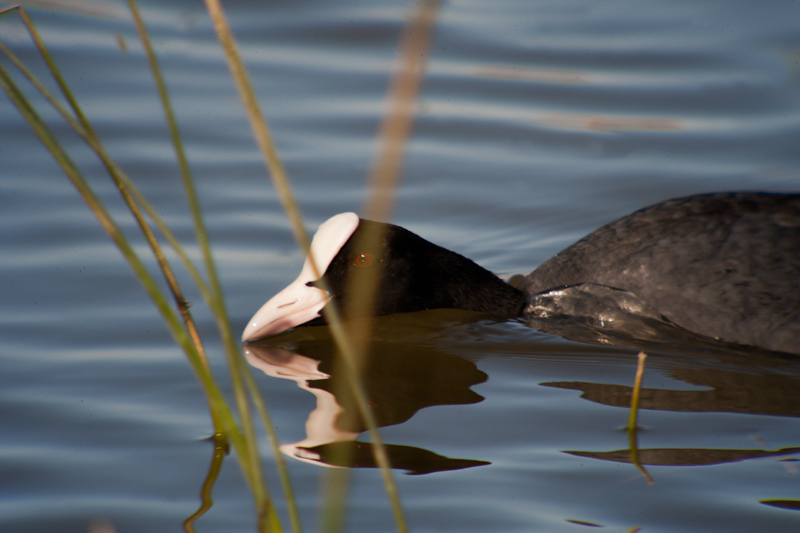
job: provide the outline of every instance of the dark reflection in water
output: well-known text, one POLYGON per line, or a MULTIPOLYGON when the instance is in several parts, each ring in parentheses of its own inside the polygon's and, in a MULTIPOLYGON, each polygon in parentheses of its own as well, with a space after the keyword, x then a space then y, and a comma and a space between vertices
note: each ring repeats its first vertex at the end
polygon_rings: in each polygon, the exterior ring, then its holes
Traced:
MULTIPOLYGON (((544 350, 525 339, 499 338, 488 323, 475 314, 449 311, 435 311, 386 317, 376 320, 372 353, 362 377, 380 427, 404 423, 426 406, 476 404, 484 399, 470 388, 488 379, 472 360, 464 359, 464 347, 476 344, 476 335, 483 340, 481 352, 534 357, 542 355, 552 358, 552 350, 544 350), (469 325, 471 334, 458 336, 459 326, 469 325)), ((684 337, 681 349, 666 353, 663 344, 651 344, 659 373, 704 390, 673 390, 658 388, 642 388, 640 409, 690 413, 707 412, 800 417, 800 364, 797 358, 761 352, 727 351, 725 346, 701 341, 689 351, 691 337, 684 337)), ((350 394, 334 388, 335 348, 325 327, 305 327, 245 348, 249 362, 269 375, 293 380, 317 397, 317 406, 306 422, 307 438, 300 442, 282 446, 284 453, 303 461, 331 466, 374 467, 370 444, 355 440, 365 429, 350 394)), ((672 448, 638 449, 638 463, 646 465, 693 466, 727 463, 769 457, 785 457, 800 453, 800 447, 773 449, 672 448)), ((414 475, 490 464, 482 460, 448 458, 422 448, 388 445, 392 465, 414 475)), ((581 398, 605 406, 626 408, 630 407, 632 387, 611 383, 564 380, 541 382, 544 387, 581 391, 581 398)), ((563 453, 605 461, 631 463, 631 449, 608 451, 568 450, 563 453)), ((612 337, 603 338, 605 344, 614 341, 612 337)), ((583 336, 579 327, 573 336, 583 336)))
POLYGON ((800 511, 800 500, 762 500, 761 503, 770 506, 787 510, 791 510, 800 511))
MULTIPOLYGON (((393 468, 406 470, 408 475, 417 475, 443 471, 455 470, 490 464, 489 462, 476 460, 449 458, 418 447, 389 444, 385 446, 393 468)), ((373 468, 377 466, 374 457, 371 443, 356 441, 340 441, 303 449, 307 457, 314 456, 318 462, 331 466, 364 468, 365 467, 373 468)))
MULTIPOLYGON (((667 466, 695 466, 728 463, 752 459, 786 456, 800 452, 800 447, 791 447, 772 451, 751 449, 745 450, 715 449, 668 449, 658 448, 638 450, 638 458, 641 464, 667 466)), ((630 450, 615 450, 617 451, 603 452, 568 451, 564 452, 576 456, 615 462, 631 463, 630 450)))
MULTIPOLYGON (((684 412, 719 412, 796 417, 800 416, 800 363, 777 360, 768 366, 761 359, 758 364, 748 364, 739 357, 733 359, 719 356, 714 369, 707 364, 687 367, 683 365, 667 368, 664 372, 682 382, 708 388, 704 390, 685 390, 641 389, 640 407, 644 409, 684 412)), ((631 387, 597 383, 573 382, 548 382, 541 385, 582 391, 581 397, 593 402, 610 406, 625 407, 630 405, 631 387)))
MULTIPOLYGON (((338 358, 335 347, 324 328, 304 328, 299 336, 291 334, 276 338, 282 345, 252 344, 246 346, 245 354, 250 364, 272 376, 296 381, 299 386, 317 397, 317 408, 309 415, 306 425, 307 438, 300 442, 282 446, 282 452, 301 460, 330 466, 375 467, 370 443, 354 440, 367 429, 359 414, 353 395, 336 379, 338 358), (320 337, 304 337, 305 332, 320 333, 320 337)), ((488 377, 473 362, 438 350, 432 346, 400 338, 375 340, 370 357, 361 375, 375 418, 380 427, 400 424, 407 421, 421 409, 437 405, 461 405, 481 402, 484 398, 469 388, 485 381, 488 377)), ((449 458, 421 448, 389 444, 387 450, 393 466, 414 475, 486 465, 487 461, 449 458)))
MULTIPOLYGON (((735 353, 705 354, 689 365, 683 358, 673 363, 667 357, 662 363, 660 370, 667 375, 685 383, 706 388, 702 390, 678 390, 643 388, 640 394, 640 409, 690 413, 707 412, 794 417, 800 417, 800 363, 777 353, 773 356, 735 353)), ((800 447, 788 447, 774 450, 758 449, 674 448, 641 448, 636 451, 636 460, 642 465, 676 466, 698 466, 719 464, 771 457, 784 457, 800 453, 800 447)), ((581 391, 581 398, 602 405, 627 408, 631 403, 632 388, 615 384, 597 383, 578 381, 543 382, 541 386, 581 391)), ((584 451, 566 450, 566 454, 612 462, 633 463, 633 456, 630 449, 609 451, 584 451)))

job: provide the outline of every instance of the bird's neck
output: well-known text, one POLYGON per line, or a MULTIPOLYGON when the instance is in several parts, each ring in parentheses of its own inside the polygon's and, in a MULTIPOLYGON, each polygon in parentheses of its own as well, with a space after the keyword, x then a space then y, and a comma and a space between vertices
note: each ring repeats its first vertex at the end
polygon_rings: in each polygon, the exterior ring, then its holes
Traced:
POLYGON ((505 282, 492 274, 493 278, 491 283, 485 282, 471 293, 464 303, 463 308, 500 317, 507 318, 519 316, 522 312, 526 297, 523 292, 505 282))
MULTIPOLYGON (((526 297, 522 291, 508 284, 494 274, 466 258, 454 254, 460 263, 459 268, 443 268, 436 271, 441 278, 432 285, 434 291, 440 291, 438 295, 438 306, 475 311, 505 318, 515 317, 521 314, 526 297)), ((432 274, 433 278, 437 278, 437 274, 432 274)))

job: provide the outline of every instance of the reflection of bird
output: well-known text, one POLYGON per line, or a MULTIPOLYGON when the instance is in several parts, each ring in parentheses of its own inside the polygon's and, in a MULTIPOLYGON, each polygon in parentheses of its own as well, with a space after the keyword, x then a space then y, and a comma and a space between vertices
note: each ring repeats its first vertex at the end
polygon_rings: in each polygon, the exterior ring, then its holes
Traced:
MULTIPOLYGON (((408 475, 418 475, 483 466, 491 464, 490 462, 477 460, 453 458, 443 456, 422 448, 400 445, 389 444, 385 446, 393 468, 404 469, 408 475)), ((298 452, 306 454, 303 460, 326 466, 335 466, 365 468, 377 468, 371 443, 358 441, 339 441, 316 446, 312 448, 298 448, 298 452), (308 460, 308 456, 316 457, 314 461, 308 460)))
MULTIPOLYGON (((295 381, 298 386, 316 396, 316 408, 309 414, 305 425, 306 437, 298 442, 279 446, 283 453, 298 460, 325 466, 376 467, 371 443, 355 440, 366 428, 348 388, 331 384, 334 367, 333 344, 329 341, 298 342, 295 349, 309 356, 272 346, 251 344, 243 351, 250 364, 271 376, 295 381)), ((423 407, 477 403, 484 398, 471 390, 470 386, 486 381, 486 374, 477 369, 472 362, 420 346, 415 350, 402 342, 377 343, 382 357, 371 357, 363 370, 362 380, 368 394, 373 415, 379 426, 404 423, 423 407)), ((485 461, 447 457, 419 447, 385 444, 393 468, 404 469, 415 475, 491 464, 485 461)))
MULTIPOLYGON (((644 465, 678 466, 698 466, 727 463, 769 457, 778 457, 794 455, 800 452, 800 448, 790 447, 772 451, 768 450, 748 449, 741 450, 735 449, 691 448, 655 448, 638 450, 638 458, 644 465)), ((585 457, 614 462, 631 462, 631 454, 629 449, 604 452, 582 451, 564 451, 564 453, 580 457, 585 457)))
MULTIPOLYGON (((674 413, 720 413, 766 417, 800 417, 800 369, 795 361, 780 357, 766 359, 744 358, 737 354, 719 354, 699 356, 689 359, 655 356, 650 361, 650 368, 657 369, 658 373, 684 383, 676 387, 652 388, 645 387, 640 390, 638 408, 642 410, 667 411, 674 413)), ((686 442, 696 445, 686 447, 684 441, 674 439, 662 446, 637 449, 635 459, 643 465, 684 466, 711 465, 771 457, 781 458, 787 467, 795 464, 800 447, 786 446, 769 449, 765 439, 757 437, 758 448, 739 447, 740 441, 729 447, 697 446, 697 427, 682 426, 686 430, 686 442)), ((540 386, 579 391, 581 399, 600 405, 628 409, 631 404, 633 390, 630 386, 594 381, 564 381, 540 382, 540 386)), ((566 454, 616 462, 629 462, 633 461, 630 449, 608 451, 586 450, 563 450, 566 454)))
MULTIPOLYGON (((312 243, 312 254, 324 275, 318 281, 308 260, 298 279, 264 305, 251 320, 242 337, 245 341, 271 335, 301 324, 324 322, 318 313, 331 300, 342 304, 347 286, 372 269, 381 269, 374 312, 379 315, 439 308, 467 309, 499 316, 536 320, 576 316, 603 327, 613 328, 623 319, 639 317, 678 330, 674 326, 722 341, 800 354, 800 194, 720 193, 674 199, 641 210, 602 227, 545 262, 513 287, 464 257, 429 242, 400 227, 362 220, 350 212, 333 217, 321 226, 312 243), (371 245, 362 235, 374 231, 381 237, 371 245)), ((636 325, 625 332, 637 338, 636 325)))

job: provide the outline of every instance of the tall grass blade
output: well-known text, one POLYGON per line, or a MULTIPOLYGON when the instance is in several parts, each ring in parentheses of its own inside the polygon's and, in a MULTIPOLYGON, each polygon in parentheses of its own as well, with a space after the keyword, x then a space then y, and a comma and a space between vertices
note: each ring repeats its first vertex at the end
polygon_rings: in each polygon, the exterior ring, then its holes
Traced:
POLYGON ((305 230, 299 208, 295 199, 286 173, 273 142, 269 128, 265 120, 245 67, 238 52, 237 45, 221 4, 218 0, 204 0, 213 23, 215 31, 226 58, 227 64, 245 110, 258 147, 264 157, 268 171, 289 220, 295 239, 304 251, 309 251, 309 240, 305 230))
POLYGON ((4 68, 0 65, 0 86, 18 109, 70 180, 116 246, 128 262, 138 279, 159 311, 175 341, 184 351, 203 386, 212 409, 216 412, 224 430, 236 442, 236 422, 228 408, 221 393, 190 339, 188 334, 164 295, 160 291, 157 283, 111 217, 52 132, 41 118, 4 68))
MULTIPOLYGON (((186 352, 193 367, 202 380, 208 380, 207 370, 186 331, 165 297, 160 291, 156 282, 112 218, 50 129, 42 119, 4 68, 0 65, 0 86, 18 109, 70 180, 116 246, 128 262, 137 278, 153 301, 178 345, 186 352)), ((231 416, 225 416, 225 409, 219 405, 222 396, 218 389, 207 389, 209 402, 219 412, 224 426, 230 426, 231 416)))
MULTIPOLYGON (((184 328, 180 325, 157 285, 91 189, 50 130, 41 119, 5 70, 0 73, 3 88, 65 172, 128 261, 159 310, 178 344, 183 348, 196 372, 209 400, 210 411, 218 432, 228 436, 239 454, 245 476, 257 502, 261 530, 281 531, 277 516, 269 500, 258 459, 257 442, 252 434, 249 439, 242 435, 235 419, 211 374, 204 356, 202 344, 176 280, 153 235, 126 188, 130 183, 106 153, 39 36, 34 26, 22 8, 17 8, 20 15, 62 91, 78 117, 80 124, 62 107, 33 75, 22 66, 23 73, 45 96, 98 155, 118 187, 151 246, 172 291, 175 300, 184 318, 184 328)), ((19 68, 21 63, 2 45, 3 50, 19 68)), ((204 284, 200 282, 199 286, 204 290, 204 284)), ((213 296, 208 300, 213 303, 213 296)), ((200 279, 195 270, 194 275, 200 279)))
MULTIPOLYGON (((225 432, 236 450, 244 473, 256 501, 260 530, 282 530, 266 489, 249 403, 252 399, 270 438, 287 500, 293 532, 301 530, 290 482, 267 410, 258 392, 248 367, 232 334, 199 203, 166 87, 146 30, 134 0, 127 0, 155 78, 176 153, 198 240, 210 282, 207 285, 170 231, 146 200, 107 154, 23 8, 0 9, 0 17, 16 9, 74 113, 74 117, 44 87, 0 42, 2 50, 96 153, 116 184, 148 241, 183 317, 182 325, 159 289, 158 286, 53 134, 13 81, 0 66, 0 84, 57 161, 128 261, 165 320, 176 341, 184 350, 204 389, 218 433, 225 432), (210 372, 202 344, 173 272, 138 206, 141 206, 174 248, 213 311, 228 358, 241 429, 210 372)), ((404 147, 411 130, 413 111, 423 74, 439 0, 423 0, 407 28, 403 39, 400 68, 391 82, 389 102, 391 103, 380 132, 381 149, 369 179, 368 201, 364 210, 369 218, 388 219, 401 170, 404 147)), ((205 0, 260 150, 299 245, 308 252, 309 243, 289 182, 272 141, 271 136, 236 48, 236 44, 218 0, 205 0)), ((329 305, 325 312, 346 369, 344 373, 348 386, 354 394, 362 418, 367 426, 399 531, 408 531, 390 464, 358 373, 367 350, 370 329, 343 328, 336 310, 329 305)), ((332 519, 327 523, 338 530, 343 522, 345 494, 341 489, 348 483, 345 469, 330 479, 337 484, 340 499, 330 498, 328 507, 332 519)), ((375 282, 353 289, 370 303, 374 294, 375 282)))
MULTIPOLYGON (((41 54, 50 71, 81 124, 82 128, 75 129, 90 145, 98 155, 117 186, 126 204, 134 217, 157 260, 186 326, 187 332, 201 358, 205 361, 206 357, 196 327, 189 311, 174 273, 166 260, 156 239, 135 202, 119 177, 122 172, 106 153, 77 101, 74 97, 32 22, 21 7, 18 11, 20 16, 41 54)), ((55 100, 44 87, 10 52, 3 44, 2 50, 23 73, 47 98, 50 103, 54 105, 55 100)), ((60 105, 55 106, 70 123, 74 122, 60 105)))
POLYGON ((92 136, 66 109, 30 71, 1 41, 0 49, 20 71, 27 78, 49 103, 98 156, 124 185, 139 206, 145 211, 178 256, 207 303, 211 305, 212 301, 210 290, 181 245, 175 236, 149 202, 141 193, 135 185, 115 163, 105 151, 97 138, 92 136))
MULTIPOLYGON (((393 204, 394 194, 400 179, 405 146, 413 124, 414 110, 421 85, 439 4, 439 0, 423 0, 417 6, 403 34, 400 47, 400 66, 391 79, 388 97, 389 109, 382 122, 378 137, 379 149, 369 177, 367 202, 364 209, 367 219, 389 220, 393 204)), ((367 406, 367 395, 358 377, 369 355, 369 342, 374 304, 380 272, 373 270, 356 284, 348 285, 347 317, 357 318, 358 329, 348 328, 348 336, 353 342, 351 351, 343 353, 347 386, 354 394, 362 418, 365 422, 372 442, 375 459, 380 468, 399 530, 406 531, 407 526, 400 503, 400 497, 390 469, 390 462, 373 414, 367 406)), ((358 247, 375 248, 382 239, 382 230, 379 226, 373 231, 364 232, 358 247)), ((342 505, 346 502, 333 495, 327 508, 332 522, 337 522, 344 513, 334 503, 342 505)), ((347 475, 332 471, 329 476, 340 479, 347 475)))
POLYGON ((96 0, 22 0, 17 3, 27 5, 31 7, 50 10, 59 10, 82 16, 112 19, 120 19, 124 17, 125 13, 123 9, 115 3, 111 2, 96 0))
POLYGON ((186 533, 195 533, 194 523, 210 509, 213 505, 213 500, 212 491, 221 470, 225 455, 227 454, 228 449, 227 440, 214 437, 214 453, 210 467, 201 488, 201 504, 199 508, 183 522, 183 528, 186 533))
POLYGON ((645 352, 640 352, 638 355, 637 370, 632 391, 631 402, 628 425, 629 448, 631 461, 642 474, 649 485, 653 484, 653 479, 645 468, 640 462, 638 454, 638 428, 637 424, 642 382, 646 358, 647 356, 645 352))
POLYGON ((171 230, 166 225, 163 220, 148 201, 137 188, 105 152, 103 147, 96 138, 92 137, 84 128, 69 112, 30 71, 1 41, 0 49, 20 71, 27 78, 49 103, 87 144, 115 173, 118 179, 121 180, 136 202, 145 212, 171 246, 192 278, 195 284, 206 302, 211 305, 211 293, 206 283, 171 230))
MULTIPOLYGON (((214 315, 228 358, 229 368, 232 378, 235 397, 245 435, 250 443, 250 457, 248 462, 252 467, 259 466, 258 472, 251 472, 253 476, 261 476, 260 459, 258 455, 258 443, 249 408, 248 396, 249 392, 261 417, 274 451, 278 449, 278 441, 266 407, 253 383, 249 367, 244 362, 238 344, 235 340, 230 328, 230 324, 199 201, 175 116, 171 104, 165 82, 145 25, 135 0, 127 0, 155 80, 175 151, 194 224, 197 241, 202 253, 209 279, 211 292, 209 303, 214 315)), ((293 531, 300 531, 299 515, 288 474, 282 455, 278 453, 276 457, 276 464, 286 497, 287 506, 293 531)))
POLYGON ((400 67, 391 80, 388 97, 389 110, 381 123, 378 139, 380 143, 379 151, 371 170, 364 212, 367 218, 386 219, 391 214, 394 196, 400 178, 406 142, 410 135, 413 123, 415 107, 425 71, 427 58, 439 7, 440 0, 422 0, 418 4, 405 30, 400 47, 400 67))
MULTIPOLYGON (((293 195, 283 166, 279 158, 245 68, 238 53, 235 41, 221 5, 218 0, 205 0, 208 11, 213 21, 215 30, 226 57, 230 72, 235 82, 258 146, 264 157, 268 170, 291 225, 297 242, 306 253, 310 253, 308 236, 305 231, 300 212, 293 195)), ((408 531, 385 450, 379 438, 374 443, 375 449, 383 449, 375 455, 383 474, 385 486, 390 499, 399 531, 408 531)), ((348 380, 354 388, 356 400, 371 431, 371 435, 377 434, 377 428, 362 387, 358 381, 357 371, 352 370, 347 372, 348 380)), ((340 351, 345 354, 353 354, 353 350, 349 341, 332 306, 326 306, 326 317, 331 325, 332 333, 340 351)), ((356 360, 355 356, 345 356, 346 360, 356 360)), ((316 263, 312 257, 312 263, 319 274, 316 263)))

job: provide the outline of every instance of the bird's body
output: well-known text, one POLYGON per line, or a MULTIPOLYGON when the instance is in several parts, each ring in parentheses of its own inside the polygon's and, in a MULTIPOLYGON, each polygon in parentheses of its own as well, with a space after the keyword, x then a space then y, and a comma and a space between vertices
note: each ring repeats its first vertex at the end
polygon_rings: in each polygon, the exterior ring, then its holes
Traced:
POLYGON ((295 283, 263 306, 246 330, 242 340, 252 340, 309 322, 320 323, 317 315, 329 298, 338 302, 345 298, 348 284, 370 266, 381 268, 375 313, 380 315, 438 308, 462 308, 504 317, 528 318, 539 295, 576 286, 598 286, 634 300, 653 313, 690 332, 726 342, 800 354, 800 194, 718 193, 670 200, 645 208, 600 228, 548 260, 513 287, 466 258, 427 241, 400 227, 360 220, 353 214, 338 215, 322 225, 314 240, 319 248, 322 242, 334 242, 334 250, 325 250, 320 270, 329 290, 320 306, 319 283, 307 267, 295 283), (301 308, 303 297, 297 297, 304 287, 316 292, 315 304, 288 323, 283 317, 288 308, 301 308), (367 248, 359 236, 368 231, 380 231, 382 238, 367 248))
POLYGON ((559 286, 592 283, 622 289, 633 294, 674 324, 696 333, 732 343, 754 345, 778 351, 800 352, 800 195, 730 193, 694 196, 667 201, 641 210, 600 228, 547 261, 527 276, 519 288, 530 296, 559 286))

